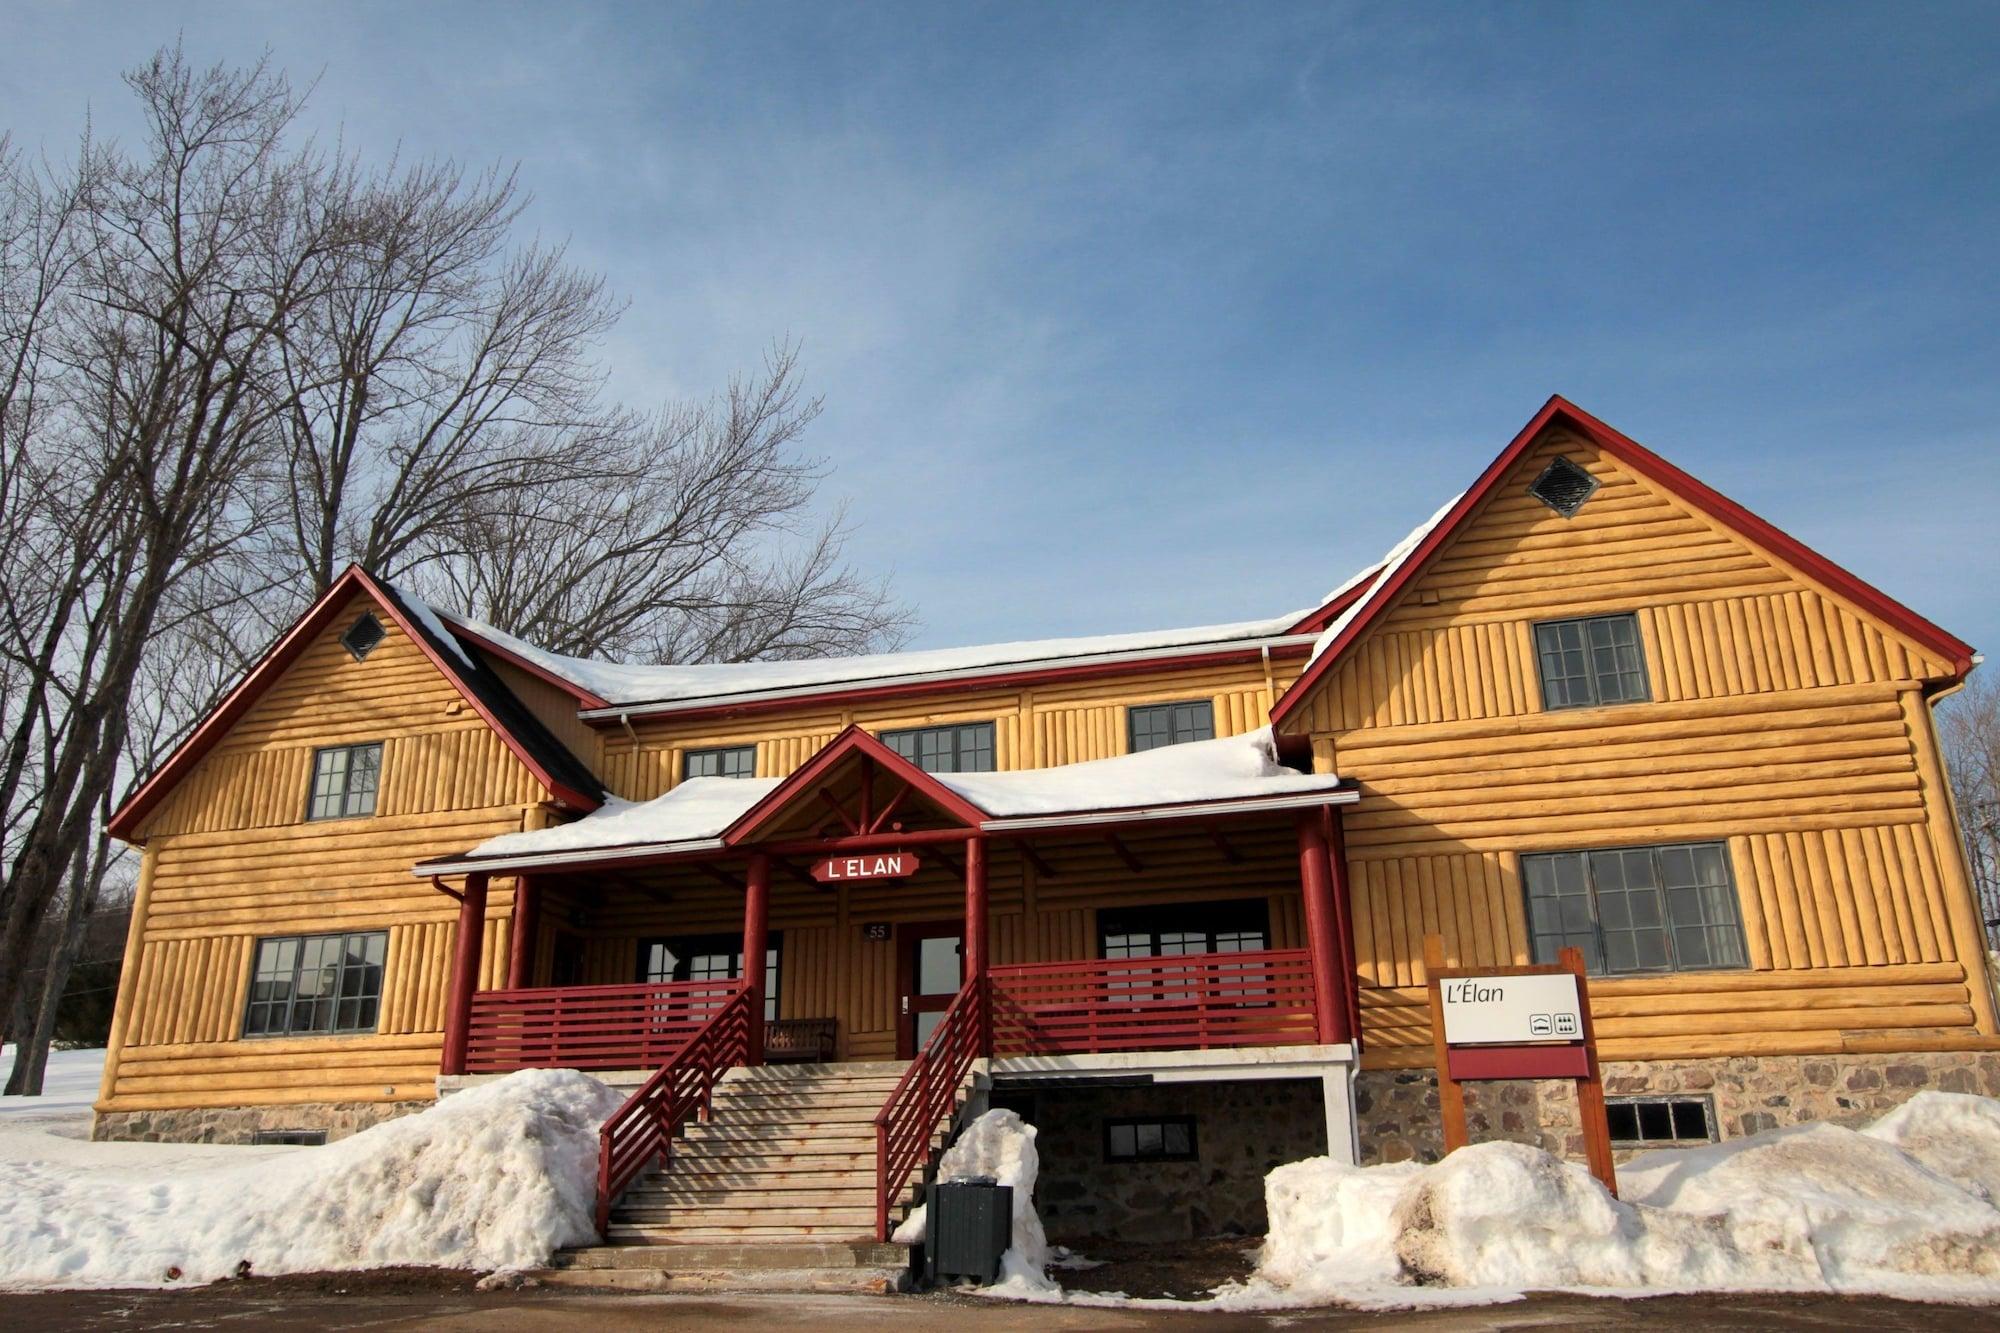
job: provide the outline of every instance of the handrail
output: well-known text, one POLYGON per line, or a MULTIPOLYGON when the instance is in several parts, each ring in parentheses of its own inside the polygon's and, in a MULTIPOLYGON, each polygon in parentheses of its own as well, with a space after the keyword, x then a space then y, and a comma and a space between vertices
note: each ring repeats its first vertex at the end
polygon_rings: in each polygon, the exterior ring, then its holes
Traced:
POLYGON ((634 1179, 656 1161, 669 1158, 672 1140, 680 1127, 698 1111, 705 1117, 709 1112, 714 1086, 722 1074, 748 1057, 752 1022, 750 989, 736 982, 732 996, 601 1126, 595 1222, 601 1236, 607 1231, 612 1204, 634 1179))
POLYGON ((904 1187, 917 1164, 928 1154, 930 1141, 940 1121, 955 1107, 959 1088, 982 1046, 986 990, 977 978, 968 978, 944 1014, 923 1051, 913 1060, 875 1118, 876 1152, 876 1228, 879 1241, 889 1241, 891 1201, 904 1187))
POLYGON ((1305 949, 1138 957, 999 966, 990 971, 993 1048, 996 1055, 1054 1055, 1149 1050, 1226 1048, 1311 1043, 1317 1039, 1317 1015, 1310 957, 1305 949))
POLYGON ((501 1073, 523 1068, 632 1069, 655 1067, 671 1057, 730 1000, 741 984, 732 978, 700 981, 510 989, 479 992, 474 995, 468 1023, 466 1073, 501 1073))

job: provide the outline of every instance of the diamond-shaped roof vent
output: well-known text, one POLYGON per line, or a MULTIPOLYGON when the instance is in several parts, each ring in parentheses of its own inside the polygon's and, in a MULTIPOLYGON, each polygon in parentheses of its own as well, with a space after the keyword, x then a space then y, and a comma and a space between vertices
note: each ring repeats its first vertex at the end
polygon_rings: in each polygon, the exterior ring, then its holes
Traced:
POLYGON ((1558 457, 1548 465, 1528 489, 1530 494, 1566 518, 1574 515, 1598 488, 1599 481, 1585 470, 1564 457, 1558 457))
POLYGON ((364 613, 349 627, 340 640, 343 647, 358 661, 364 659, 372 649, 382 641, 387 633, 373 613, 364 613))

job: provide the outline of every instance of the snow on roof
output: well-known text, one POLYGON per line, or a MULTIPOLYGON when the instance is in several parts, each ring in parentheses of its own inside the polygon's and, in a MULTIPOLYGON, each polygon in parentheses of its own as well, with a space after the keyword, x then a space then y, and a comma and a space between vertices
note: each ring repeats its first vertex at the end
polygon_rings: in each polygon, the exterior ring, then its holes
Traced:
POLYGON ((1329 791, 1341 786, 1341 778, 1328 774, 1302 774, 1278 762, 1270 727, 1237 736, 1173 745, 1138 753, 1048 768, 1002 772, 936 774, 936 779, 998 818, 1084 812, 1329 791))
POLYGON ((1012 642, 942 649, 799 660, 671 665, 635 665, 554 654, 486 624, 455 613, 441 613, 448 622, 476 638, 483 639, 618 707, 722 697, 774 690, 801 689, 1006 667, 1026 667, 1107 655, 1249 642, 1280 636, 1312 612, 1310 607, 1280 617, 1166 630, 1012 642))
POLYGON ((509 833, 490 838, 473 849, 471 856, 520 856, 714 839, 780 783, 781 779, 698 777, 687 779, 660 797, 637 803, 612 796, 595 812, 570 823, 545 829, 509 833))
MULTIPOLYGON (((1337 775, 1302 774, 1278 762, 1269 727, 1240 736, 1170 746, 1146 752, 1043 769, 930 775, 996 818, 1072 814, 1329 792, 1342 786, 1337 775)), ((468 859, 517 858, 699 843, 715 839, 784 780, 706 777, 687 779, 662 796, 638 804, 613 798, 594 813, 559 827, 498 835, 471 849, 468 859)))
MULTIPOLYGON (((1331 622, 1314 643, 1310 660, 1315 660, 1374 602, 1378 595, 1417 548, 1464 496, 1462 491, 1446 503, 1387 552, 1378 566, 1366 592, 1331 622)), ((1345 591, 1359 581, 1358 576, 1339 591, 1345 591)))

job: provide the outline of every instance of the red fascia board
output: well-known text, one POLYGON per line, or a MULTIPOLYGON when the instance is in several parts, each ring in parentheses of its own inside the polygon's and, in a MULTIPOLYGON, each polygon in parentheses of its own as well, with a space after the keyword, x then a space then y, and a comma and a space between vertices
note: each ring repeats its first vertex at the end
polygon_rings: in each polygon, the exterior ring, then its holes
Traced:
POLYGON ((728 846, 742 845, 843 760, 857 754, 870 758, 953 818, 973 829, 990 815, 896 753, 864 729, 851 723, 818 753, 724 830, 720 838, 728 846))
POLYGON ((354 571, 360 583, 393 620, 455 688, 461 697, 503 741, 511 751, 562 804, 587 812, 597 808, 601 802, 557 780, 488 708, 473 689, 462 678, 454 662, 432 645, 429 636, 402 614, 396 603, 366 572, 357 567, 354 571))
POLYGON ((128 842, 136 828, 185 774, 219 742, 268 687, 330 623, 333 615, 357 590, 360 571, 351 565, 246 672, 240 681, 108 821, 107 833, 128 842))
MULTIPOLYGON (((1228 649, 1209 654, 1027 669, 944 681, 912 682, 848 688, 832 687, 819 692, 790 694, 782 697, 716 703, 635 717, 634 722, 671 722, 713 720, 809 707, 839 707, 914 696, 973 693, 1131 674, 1162 674, 1176 670, 1252 664, 1262 660, 1262 649, 1228 649)), ((1273 659, 1303 656, 1311 650, 1308 644, 1278 646, 1269 650, 1273 659)), ((601 727, 618 725, 617 717, 584 718, 589 724, 601 727)), ((602 708, 619 708, 617 704, 603 704, 602 708)), ((630 705, 635 711, 647 705, 630 705)))
POLYGON ((448 617, 440 616, 447 629, 462 640, 472 640, 479 649, 560 690, 574 699, 582 709, 611 708, 610 702, 575 682, 448 617))
POLYGON ((1287 634, 1319 633, 1323 631, 1340 615, 1364 595, 1374 579, 1380 572, 1380 565, 1371 568, 1338 595, 1289 628, 1287 634))
POLYGON ((1972 650, 1963 642, 1588 413, 1556 394, 1541 408, 1392 575, 1366 608, 1315 658, 1272 709, 1273 727, 1281 726, 1339 659, 1423 572, 1431 560, 1548 427, 1558 418, 1603 450, 1726 523, 1745 536, 1946 657, 1960 677, 1971 669, 1972 650))

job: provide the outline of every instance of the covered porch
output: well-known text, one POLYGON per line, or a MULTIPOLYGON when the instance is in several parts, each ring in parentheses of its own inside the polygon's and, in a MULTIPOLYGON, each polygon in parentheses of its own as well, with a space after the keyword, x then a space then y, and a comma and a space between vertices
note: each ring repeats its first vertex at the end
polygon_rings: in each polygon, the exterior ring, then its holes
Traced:
MULTIPOLYGON (((911 1059, 934 1040, 961 994, 978 989, 977 1055, 998 1058, 1348 1042, 1354 1031, 1353 969, 1335 807, 1354 798, 1332 778, 1294 773, 1220 774, 1230 795, 1135 805, 1165 785, 1178 795, 1203 756, 1155 754, 1074 767, 1112 772, 928 775, 856 730, 785 781, 696 780, 659 801, 621 811, 583 838, 582 824, 495 840, 502 845, 418 868, 461 902, 442 1074, 489 1074, 530 1067, 650 1071, 674 1053, 740 989, 750 992, 750 1062, 911 1059), (481 991, 472 982, 499 971, 485 955, 487 886, 502 873, 514 877, 514 909, 505 933, 505 986, 481 991), (606 843, 692 827, 706 837, 606 843), (1096 807, 1011 813, 1022 804, 1076 805, 1088 797, 1096 807)), ((1243 747, 1241 739, 1180 748, 1243 747)))

